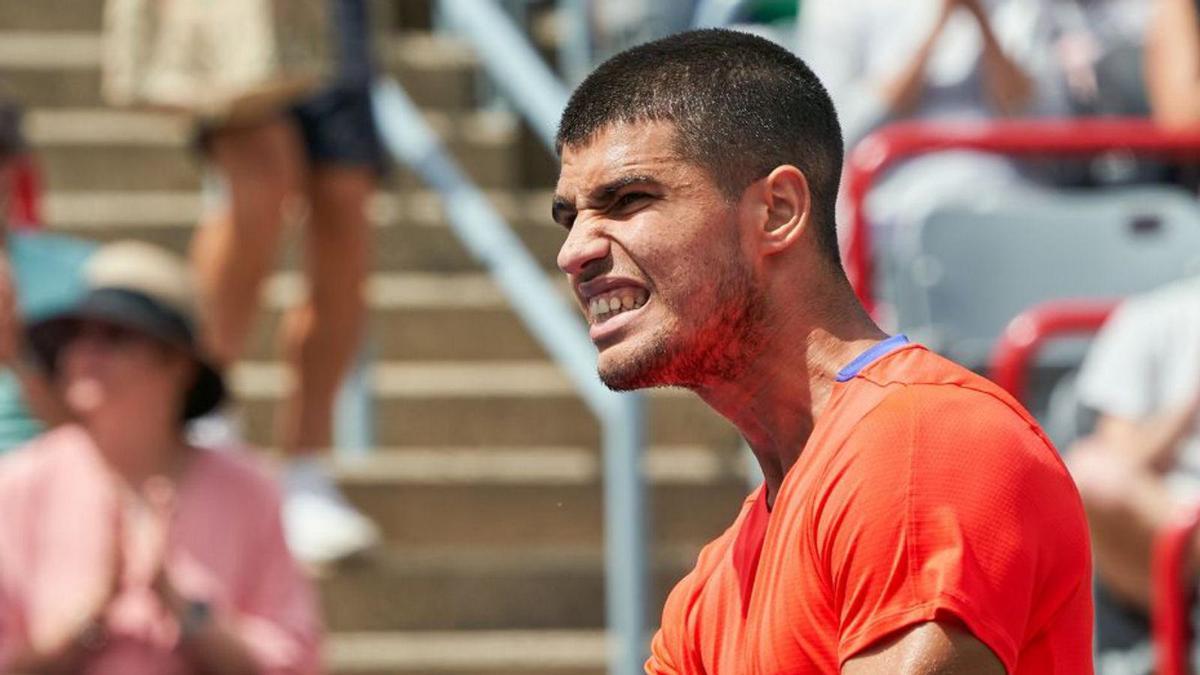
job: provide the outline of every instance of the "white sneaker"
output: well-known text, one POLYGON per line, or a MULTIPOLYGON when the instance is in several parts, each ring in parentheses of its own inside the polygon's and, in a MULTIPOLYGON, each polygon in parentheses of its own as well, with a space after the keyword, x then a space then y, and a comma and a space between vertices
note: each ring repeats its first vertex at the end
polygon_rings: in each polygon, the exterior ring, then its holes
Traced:
POLYGON ((368 518, 359 512, 345 499, 318 461, 311 459, 292 461, 284 473, 282 514, 285 537, 292 554, 301 562, 314 566, 328 565, 364 552, 378 544, 380 540, 379 530, 368 518))

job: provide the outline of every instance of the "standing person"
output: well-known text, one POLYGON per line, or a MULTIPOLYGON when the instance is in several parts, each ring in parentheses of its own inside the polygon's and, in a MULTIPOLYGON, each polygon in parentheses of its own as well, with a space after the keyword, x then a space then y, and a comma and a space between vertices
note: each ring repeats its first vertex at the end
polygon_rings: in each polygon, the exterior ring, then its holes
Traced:
POLYGON ((309 282, 307 300, 286 313, 281 334, 282 351, 296 378, 276 414, 276 442, 290 460, 284 471, 285 519, 289 543, 300 558, 317 564, 335 561, 373 546, 379 539, 377 528, 349 504, 328 475, 319 458, 332 446, 333 408, 342 381, 361 344, 366 311, 363 289, 370 264, 370 225, 366 207, 385 164, 372 115, 369 92, 372 71, 365 0, 330 0, 339 53, 338 70, 330 86, 281 115, 254 126, 211 129, 206 136, 211 160, 227 188, 227 203, 207 213, 195 236, 192 252, 209 329, 208 342, 220 361, 229 365, 242 355, 257 312, 261 283, 275 263, 289 205, 298 198, 308 205, 305 234, 305 265, 309 282))
POLYGON ((0 461, 0 671, 142 675, 191 672, 297 674, 318 672, 320 631, 312 589, 284 545, 276 488, 243 454, 191 447, 185 440, 185 422, 212 410, 224 398, 224 383, 198 344, 190 280, 183 263, 157 248, 137 243, 115 243, 99 250, 87 266, 88 292, 74 307, 29 325, 25 337, 76 422, 50 431, 0 461))
POLYGON ((661 386, 687 387, 739 428, 758 458, 766 481, 747 498, 732 526, 702 551, 694 569, 669 595, 646 669, 648 673, 1038 674, 1083 675, 1091 672, 1092 613, 1089 541, 1081 500, 1055 450, 1022 406, 990 382, 898 336, 887 337, 861 308, 841 268, 834 228, 834 207, 843 149, 836 113, 821 83, 799 59, 766 40, 727 30, 687 32, 627 50, 601 65, 573 93, 558 129, 561 165, 552 214, 569 231, 558 257, 588 321, 602 380, 616 391, 661 386))
MULTIPOLYGON (((370 264, 370 226, 366 207, 385 163, 372 115, 369 94, 373 69, 369 40, 369 19, 365 0, 308 0, 289 4, 224 0, 215 7, 194 0, 173 3, 182 23, 196 23, 196 33, 222 26, 233 29, 233 18, 267 3, 277 12, 292 12, 301 27, 314 23, 300 21, 324 7, 335 63, 318 91, 269 111, 204 119, 199 140, 224 195, 206 207, 191 248, 207 329, 205 341, 214 357, 226 367, 241 359, 258 313, 262 282, 274 268, 286 226, 299 217, 305 221, 304 264, 308 282, 307 299, 286 313, 280 335, 283 354, 292 371, 292 384, 276 413, 276 444, 290 460, 284 471, 284 514, 289 544, 300 558, 315 564, 331 562, 369 548, 379 540, 377 528, 345 500, 319 459, 332 446, 333 406, 341 383, 361 344, 366 311, 363 288, 370 264)), ((277 41, 279 46, 249 51, 285 55, 307 36, 287 35, 287 25, 276 25, 256 37, 263 42, 277 41)), ((256 36, 213 34, 211 41, 197 40, 195 46, 229 47, 233 55, 217 58, 235 62, 242 44, 256 36)), ((170 81, 169 77, 148 78, 149 82, 170 81)), ((277 15, 276 24, 292 15, 277 15)))

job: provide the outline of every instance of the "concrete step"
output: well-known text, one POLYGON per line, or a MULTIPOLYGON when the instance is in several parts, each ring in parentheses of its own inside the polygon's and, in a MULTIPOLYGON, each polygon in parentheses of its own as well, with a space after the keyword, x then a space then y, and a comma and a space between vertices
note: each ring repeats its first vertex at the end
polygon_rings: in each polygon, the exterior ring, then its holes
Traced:
MULTIPOLYGON (((97 0, 38 0, 34 3, 27 0, 0 0, 0 27, 6 30, 37 31, 101 31, 104 2, 97 0)), ((404 29, 408 30, 427 29, 431 27, 431 2, 419 0, 369 0, 372 21, 386 30, 404 29)))
POLYGON ((607 640, 602 630, 577 630, 423 631, 340 632, 329 635, 326 644, 326 663, 331 675, 526 675, 603 675, 606 671, 607 640))
MULTIPOLYGON (((483 268, 464 248, 450 227, 432 226, 384 226, 375 227, 372 251, 372 269, 382 272, 413 272, 455 274, 480 272, 483 268)), ((126 226, 89 226, 85 227, 51 226, 53 231, 98 241, 108 241, 131 238, 154 243, 182 255, 188 251, 195 225, 190 223, 173 227, 162 227, 154 225, 126 226)), ((556 275, 555 259, 565 237, 564 230, 544 224, 516 224, 516 233, 546 272, 556 275)), ((284 270, 299 270, 302 265, 301 231, 293 232, 280 254, 279 269, 284 270)))
POLYGON ((102 23, 103 10, 105 2, 97 0, 37 0, 33 2, 26 0, 0 0, 0 29, 8 31, 99 31, 102 23))
MULTIPOLYGON (((386 550, 342 568, 318 582, 327 626, 334 632, 401 630, 597 629, 604 626, 604 579, 603 556, 599 550, 577 551, 557 547, 545 549, 530 548, 515 554, 457 548, 438 551, 386 550)), ((668 591, 693 566, 697 550, 682 550, 660 550, 653 556, 651 589, 647 598, 648 615, 659 613, 668 591)))
MULTIPOLYGON (((603 493, 600 455, 592 448, 531 446, 518 448, 487 446, 470 448, 401 448, 378 450, 359 460, 337 460, 336 476, 346 495, 381 527, 387 541, 400 549, 467 547, 516 552, 533 547, 601 548, 603 544, 603 493)), ((649 447, 643 458, 643 474, 650 485, 649 498, 655 541, 660 546, 698 547, 726 528, 747 492, 746 461, 737 448, 661 447, 649 447)))
MULTIPOLYGON (((97 107, 103 105, 100 90, 101 35, 96 30, 16 30, 0 25, 0 80, 11 93, 30 107, 97 107)), ((389 36, 380 43, 381 63, 400 80, 412 98, 422 107, 461 110, 473 109, 479 103, 475 58, 466 45, 448 38, 419 33, 389 36)))
MULTIPOLYGON (((145 191, 99 190, 56 191, 46 195, 46 218, 52 226, 73 229, 113 229, 129 227, 157 228, 192 227, 200 213, 202 196, 197 189, 145 191)), ((372 218, 379 225, 401 224, 446 226, 448 222, 444 203, 438 193, 424 186, 417 188, 379 191, 371 204, 372 218)), ((508 222, 521 225, 537 224, 561 231, 551 220, 550 211, 553 195, 551 186, 542 186, 523 190, 483 190, 485 196, 500 216, 508 222)))
MULTIPOLYGON (((28 115, 27 128, 32 145, 36 148, 51 191, 84 191, 133 190, 174 191, 195 190, 200 183, 202 160, 190 145, 192 130, 186 120, 178 116, 135 111, 98 108, 35 109, 28 115)), ((429 111, 425 117, 476 183, 486 189, 515 189, 521 187, 519 124, 511 114, 501 111, 454 113, 429 111)), ((412 189, 420 186, 417 176, 399 166, 386 182, 394 188, 412 189)))
MULTIPOLYGON (((370 312, 368 319, 368 348, 373 357, 388 360, 422 361, 542 359, 545 353, 510 307, 497 286, 485 274, 464 274, 391 273, 372 275, 365 292, 370 312)), ((266 287, 263 304, 266 309, 249 343, 250 359, 267 360, 277 357, 283 310, 298 304, 304 297, 306 288, 300 273, 277 274, 266 287)), ((559 286, 565 299, 568 293, 566 285, 560 281, 559 286)))
MULTIPOLYGON (((374 443, 381 446, 500 447, 550 446, 599 447, 599 424, 562 373, 552 364, 540 361, 415 362, 378 362, 367 370, 373 398, 374 443)), ((656 445, 697 445, 732 448, 740 441, 736 430, 689 392, 664 390, 648 394, 648 441, 656 445)), ((270 445, 273 413, 290 380, 284 366, 276 362, 243 362, 234 369, 231 379, 247 438, 258 444, 270 445)))

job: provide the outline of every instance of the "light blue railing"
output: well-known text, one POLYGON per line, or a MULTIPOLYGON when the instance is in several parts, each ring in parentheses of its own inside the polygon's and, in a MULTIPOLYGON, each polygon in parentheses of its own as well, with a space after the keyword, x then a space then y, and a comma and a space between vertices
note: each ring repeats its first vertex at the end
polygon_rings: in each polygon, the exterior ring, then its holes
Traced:
MULTIPOLYGON (((477 252, 509 296, 528 327, 571 378, 601 424, 603 457, 606 609, 610 649, 609 672, 615 675, 634 675, 641 672, 647 644, 646 603, 648 594, 647 501, 641 466, 645 432, 645 405, 642 395, 611 393, 599 382, 595 372, 595 352, 577 313, 567 307, 523 246, 466 178, 450 176, 444 151, 438 161, 429 161, 433 153, 425 152, 431 180, 455 206, 447 211, 463 222, 458 234, 471 249, 471 238, 503 239, 504 249, 491 242, 477 252)), ((523 33, 494 0, 440 0, 439 16, 447 27, 470 42, 490 78, 552 153, 559 119, 568 99, 568 90, 544 62, 523 33)), ((587 40, 587 1, 563 0, 560 4, 574 40, 587 40)), ((575 69, 589 69, 590 47, 584 41, 563 55, 575 69)), ((388 89, 397 109, 403 107, 395 89, 388 89)))
POLYGON ((482 66, 505 99, 518 111, 548 149, 554 152, 554 139, 561 114, 566 105, 569 93, 561 81, 548 67, 507 13, 493 0, 440 0, 439 17, 449 30, 469 41, 479 58, 482 66))
MULTIPOLYGON (((529 330, 566 373, 601 425, 605 508, 605 547, 606 597, 610 648, 609 671, 615 675, 633 675, 641 671, 646 641, 645 603, 647 595, 646 502, 640 467, 644 438, 644 400, 637 394, 617 394, 606 389, 595 374, 596 354, 577 311, 572 309, 510 227, 463 172, 400 86, 392 80, 381 80, 373 90, 374 113, 384 142, 390 153, 440 193, 454 232, 473 256, 484 265, 529 330)), ((487 33, 489 41, 524 37, 492 22, 487 33)), ((558 110, 551 116, 546 104, 526 103, 529 112, 539 114, 544 123, 557 124, 558 110)), ((473 20, 495 22, 498 18, 480 10, 491 2, 465 2, 477 13, 473 20)), ((492 57, 528 65, 529 60, 492 46, 492 57)), ((446 18, 453 21, 464 3, 446 2, 446 18)), ((546 77, 524 73, 530 83, 545 87, 546 77)), ((552 127, 542 130, 552 139, 552 127)))

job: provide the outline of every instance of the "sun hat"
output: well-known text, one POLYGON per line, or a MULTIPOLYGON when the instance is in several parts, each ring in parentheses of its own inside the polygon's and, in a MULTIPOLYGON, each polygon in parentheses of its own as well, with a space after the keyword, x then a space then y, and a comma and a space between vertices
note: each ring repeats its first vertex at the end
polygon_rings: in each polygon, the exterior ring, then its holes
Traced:
POLYGON ((196 418, 214 410, 227 397, 223 376, 200 346, 194 285, 189 270, 179 258, 158 247, 136 241, 122 241, 103 246, 92 255, 85 267, 86 293, 77 303, 33 323, 26 328, 27 343, 37 364, 50 374, 54 374, 61 348, 73 337, 79 321, 97 320, 127 328, 180 348, 192 356, 197 365, 197 376, 185 400, 183 415, 185 420, 196 418))

